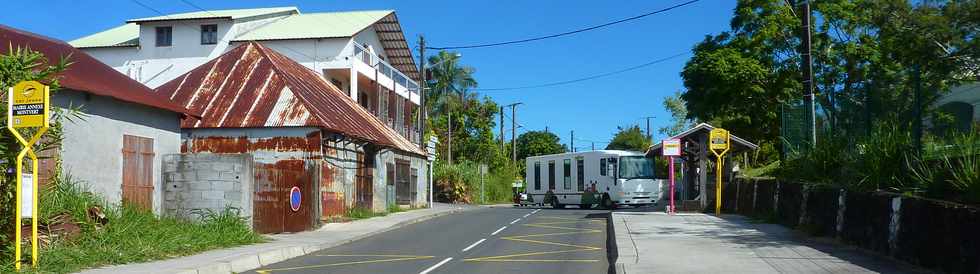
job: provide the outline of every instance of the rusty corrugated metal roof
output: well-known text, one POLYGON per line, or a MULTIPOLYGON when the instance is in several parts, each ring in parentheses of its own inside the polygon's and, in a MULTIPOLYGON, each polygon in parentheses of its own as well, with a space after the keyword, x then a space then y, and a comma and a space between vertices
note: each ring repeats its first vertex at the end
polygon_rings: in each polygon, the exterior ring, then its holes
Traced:
POLYGON ((144 85, 122 74, 85 53, 62 41, 36 34, 12 28, 4 25, 0 25, 0 54, 6 54, 12 48, 25 47, 44 54, 52 64, 63 58, 67 58, 72 63, 60 76, 59 82, 62 87, 97 95, 111 97, 122 101, 139 104, 194 116, 196 113, 190 112, 186 109, 175 104, 166 98, 160 96, 144 85))
POLYGON ((336 87, 325 80, 314 71, 273 50, 254 42, 247 42, 157 88, 156 91, 186 108, 202 113, 201 119, 187 118, 182 121, 182 128, 236 128, 314 126, 406 152, 425 155, 420 149, 405 138, 386 126, 336 87))

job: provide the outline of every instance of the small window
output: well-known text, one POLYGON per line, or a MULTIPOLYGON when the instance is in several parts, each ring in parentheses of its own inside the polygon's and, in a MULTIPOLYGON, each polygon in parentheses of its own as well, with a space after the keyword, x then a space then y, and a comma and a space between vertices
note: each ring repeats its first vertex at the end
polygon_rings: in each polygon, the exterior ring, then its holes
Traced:
POLYGON ((172 26, 167 26, 163 27, 155 27, 156 35, 156 47, 166 47, 172 45, 172 26))
POLYGON ((606 160, 607 159, 604 158, 600 159, 599 170, 601 176, 606 176, 607 174, 606 160))
POLYGON ((548 163, 548 169, 549 175, 548 173, 549 179, 548 177, 549 185, 549 190, 554 190, 556 185, 555 178, 555 162, 556 161, 552 160, 548 163))
POLYGON ((541 188, 540 175, 540 162, 535 162, 534 165, 534 189, 536 190, 540 190, 541 188))
POLYGON ((571 189, 571 159, 565 159, 563 163, 563 187, 566 191, 567 190, 571 189))
POLYGON ((582 159, 580 156, 577 160, 576 171, 578 191, 583 191, 585 190, 584 173, 584 166, 585 166, 583 157, 582 159))
POLYGON ((217 34, 217 25, 213 24, 208 25, 201 25, 201 45, 208 45, 217 44, 218 37, 217 34))

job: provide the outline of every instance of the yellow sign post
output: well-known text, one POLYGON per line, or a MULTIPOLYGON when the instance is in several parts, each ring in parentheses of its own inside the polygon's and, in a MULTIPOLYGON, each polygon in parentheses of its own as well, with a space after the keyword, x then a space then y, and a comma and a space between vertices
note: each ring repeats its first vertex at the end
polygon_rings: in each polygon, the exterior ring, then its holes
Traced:
POLYGON ((730 137, 728 131, 720 128, 715 128, 709 132, 709 138, 710 142, 709 147, 713 154, 715 154, 717 158, 716 169, 716 207, 715 209, 716 215, 720 215, 721 211, 722 192, 723 162, 723 155, 728 152, 730 148, 730 137))
POLYGON ((38 252, 38 158, 33 150, 33 146, 49 128, 49 87, 35 81, 23 81, 8 90, 8 108, 7 127, 14 136, 24 146, 17 157, 16 170, 15 241, 15 268, 19 271, 21 267, 21 232, 22 218, 26 217, 32 220, 31 250, 32 266, 37 268, 38 252), (32 174, 28 177, 23 174, 23 158, 30 155, 32 174), (30 139, 26 139, 17 129, 28 128, 28 132, 33 134, 30 139), (30 189, 24 194, 24 179, 27 179, 30 189), (24 195, 31 195, 25 198, 24 195), (28 204, 25 200, 29 200, 28 204))

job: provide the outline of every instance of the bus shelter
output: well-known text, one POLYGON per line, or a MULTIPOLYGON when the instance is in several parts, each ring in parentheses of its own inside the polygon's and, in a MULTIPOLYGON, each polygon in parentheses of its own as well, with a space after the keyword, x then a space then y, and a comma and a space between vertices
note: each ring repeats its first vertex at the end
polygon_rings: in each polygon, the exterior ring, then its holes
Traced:
MULTIPOLYGON (((677 206, 680 211, 699 211, 714 203, 715 178, 716 174, 714 166, 716 158, 708 149, 709 132, 716 127, 706 123, 701 123, 676 135, 668 138, 680 140, 682 156, 673 158, 680 167, 680 173, 675 182, 675 196, 678 201, 677 206)), ((730 133, 730 142, 731 148, 724 160, 722 176, 724 182, 729 182, 733 178, 734 156, 741 155, 745 156, 749 152, 760 148, 755 144, 730 133)), ((647 157, 662 157, 662 141, 650 146, 646 153, 647 157)), ((669 193, 668 187, 663 193, 669 193)), ((664 197, 669 197, 669 194, 665 194, 664 197)), ((744 160, 748 157, 740 157, 744 160)))

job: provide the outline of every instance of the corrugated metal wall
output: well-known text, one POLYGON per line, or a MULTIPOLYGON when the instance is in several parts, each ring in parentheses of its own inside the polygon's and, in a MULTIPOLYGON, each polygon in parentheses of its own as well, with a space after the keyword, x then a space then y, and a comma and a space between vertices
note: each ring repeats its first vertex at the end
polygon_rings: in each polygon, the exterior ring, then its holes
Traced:
POLYGON ((303 160, 284 160, 273 164, 256 164, 254 173, 256 187, 253 208, 253 216, 254 231, 261 233, 297 232, 308 230, 313 227, 313 220, 315 189, 312 182, 313 176, 308 171, 303 160), (301 192, 301 202, 298 210, 294 211, 290 203, 290 194, 293 187, 298 187, 301 192))

